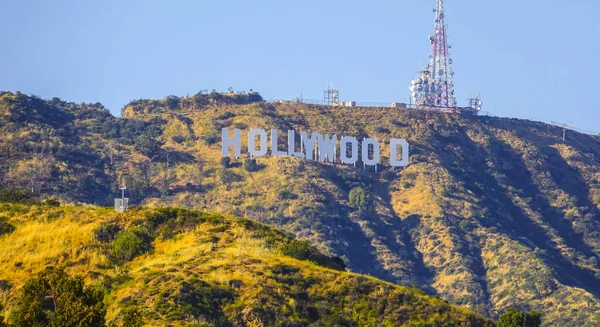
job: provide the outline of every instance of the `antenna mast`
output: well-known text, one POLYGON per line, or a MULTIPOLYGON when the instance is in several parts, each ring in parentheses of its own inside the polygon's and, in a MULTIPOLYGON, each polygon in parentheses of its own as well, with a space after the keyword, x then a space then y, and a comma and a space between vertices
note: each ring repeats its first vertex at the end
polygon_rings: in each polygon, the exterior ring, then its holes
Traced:
POLYGON ((125 198, 124 193, 127 188, 124 181, 123 182, 123 186, 119 188, 122 192, 122 198, 120 199, 115 198, 114 201, 114 206, 116 211, 119 212, 123 212, 128 209, 128 198, 125 198))
POLYGON ((452 46, 448 44, 447 35, 447 27, 445 20, 444 0, 437 0, 437 5, 435 10, 436 16, 435 22, 434 35, 430 37, 432 44, 432 54, 431 61, 433 81, 438 90, 434 103, 438 106, 445 108, 452 108, 456 107, 456 99, 454 96, 454 90, 453 77, 454 73, 451 67, 452 61, 449 55, 449 50, 452 46))
POLYGON ((417 78, 412 82, 410 87, 414 104, 419 108, 428 109, 451 109, 456 108, 457 104, 454 94, 454 87, 453 78, 454 72, 451 67, 452 63, 449 53, 451 46, 448 42, 447 31, 447 26, 445 22, 445 17, 444 0, 437 0, 436 8, 434 8, 435 15, 434 26, 434 34, 429 36, 429 40, 432 46, 431 53, 429 57, 430 61, 418 74, 417 78))

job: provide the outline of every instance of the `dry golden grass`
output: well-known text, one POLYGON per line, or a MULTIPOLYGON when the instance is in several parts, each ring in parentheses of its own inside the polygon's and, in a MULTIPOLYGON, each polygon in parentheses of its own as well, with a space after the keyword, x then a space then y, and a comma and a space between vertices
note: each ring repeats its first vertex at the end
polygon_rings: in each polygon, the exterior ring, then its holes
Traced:
POLYGON ((17 231, 0 238, 0 276, 10 280, 23 280, 33 274, 40 272, 48 266, 59 266, 68 262, 82 263, 73 267, 78 273, 85 272, 87 268, 107 264, 106 258, 93 250, 87 248, 92 242, 92 232, 103 220, 90 221, 86 218, 80 218, 95 210, 83 211, 68 210, 63 212, 65 217, 49 222, 44 222, 37 220, 24 222, 17 226, 17 231))
MULTIPOLYGON (((201 317, 188 316, 171 320, 163 307, 176 305, 164 300, 177 292, 183 282, 192 283, 199 280, 217 286, 237 290, 236 302, 228 313, 233 314, 239 310, 249 310, 257 300, 275 287, 281 295, 289 292, 287 284, 277 284, 276 279, 290 275, 279 276, 274 272, 280 267, 297 269, 299 276, 309 277, 318 282, 308 290, 310 295, 319 297, 326 291, 337 292, 340 286, 355 279, 362 279, 376 285, 368 298, 375 302, 381 297, 387 297, 392 292, 404 292, 417 298, 420 306, 449 307, 439 300, 433 299, 419 292, 358 274, 336 271, 308 262, 281 255, 277 248, 269 247, 265 239, 244 228, 244 224, 231 217, 225 217, 221 224, 207 223, 200 224, 197 228, 180 233, 169 239, 157 237, 153 243, 153 250, 136 258, 122 266, 114 266, 103 253, 99 243, 93 239, 93 231, 105 222, 116 222, 126 227, 152 209, 131 210, 120 216, 104 208, 64 206, 54 209, 3 204, 1 208, 10 213, 9 221, 18 227, 14 232, 0 238, 0 276, 13 287, 8 294, 3 295, 4 301, 9 303, 7 314, 14 309, 14 300, 17 296, 21 285, 28 279, 48 266, 65 267, 70 274, 85 277, 88 284, 96 284, 103 280, 114 280, 106 296, 108 322, 117 319, 125 306, 131 306, 133 302, 144 312, 148 326, 163 326, 166 320, 173 326, 191 326, 195 323, 212 320, 201 317), (40 221, 39 217, 55 217, 50 221, 40 221)), ((307 304, 290 294, 285 296, 285 302, 276 304, 300 310, 307 304)), ((463 319, 473 313, 462 309, 452 308, 448 312, 456 319, 463 319)), ((428 318, 443 321, 451 316, 432 317, 428 318)), ((257 317, 256 324, 265 323, 257 317)))

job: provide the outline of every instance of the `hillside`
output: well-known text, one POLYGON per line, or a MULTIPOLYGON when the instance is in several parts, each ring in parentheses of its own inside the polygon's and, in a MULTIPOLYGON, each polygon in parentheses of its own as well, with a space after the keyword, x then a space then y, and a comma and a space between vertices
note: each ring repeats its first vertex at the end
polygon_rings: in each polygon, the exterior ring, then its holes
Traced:
POLYGON ((5 186, 27 188, 43 196, 56 196, 62 200, 109 205, 118 193, 118 179, 125 178, 134 204, 174 206, 235 214, 279 228, 305 240, 327 255, 342 257, 351 270, 403 285, 415 285, 429 293, 493 318, 510 306, 541 311, 546 326, 592 326, 600 324, 600 142, 594 137, 568 131, 566 143, 562 141, 562 131, 543 123, 522 120, 383 108, 337 108, 289 103, 270 104, 246 99, 244 105, 232 101, 206 101, 206 96, 158 100, 137 100, 123 109, 123 118, 114 118, 99 104, 74 104, 55 99, 46 101, 21 94, 0 94, 0 131, 7 136, 0 140, 0 178, 5 186), (411 147, 410 166, 394 170, 381 165, 378 171, 287 157, 258 158, 255 165, 242 157, 224 168, 220 163, 220 131, 221 127, 314 131, 326 134, 369 136, 385 141, 391 138, 406 138, 411 147), (373 198, 368 210, 356 210, 347 199, 351 188, 365 188, 373 198))
POLYGON ((45 271, 63 267, 68 275, 84 277, 85 284, 99 286, 105 293, 107 322, 121 326, 124 313, 134 308, 140 312, 145 324, 153 326, 227 326, 421 326, 426 323, 438 326, 493 326, 491 322, 464 309, 451 306, 440 300, 427 296, 419 290, 398 286, 369 277, 343 272, 343 262, 323 255, 299 242, 265 226, 244 219, 200 212, 165 208, 157 209, 135 208, 120 215, 109 209, 94 207, 20 205, 22 204, 0 204, 1 224, 13 226, 12 230, 0 237, 0 298, 7 309, 7 317, 13 317, 22 305, 17 300, 25 281, 45 271), (137 234, 148 247, 138 253, 122 245, 136 237, 137 234))

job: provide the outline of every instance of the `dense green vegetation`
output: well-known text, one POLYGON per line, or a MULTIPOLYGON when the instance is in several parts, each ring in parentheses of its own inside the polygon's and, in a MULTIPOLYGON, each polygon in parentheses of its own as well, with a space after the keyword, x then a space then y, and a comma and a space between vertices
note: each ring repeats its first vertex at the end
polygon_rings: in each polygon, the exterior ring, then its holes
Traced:
POLYGON ((372 201, 370 193, 366 190, 360 187, 354 187, 349 193, 349 201, 350 205, 357 209, 361 210, 363 212, 368 212, 370 209, 371 211, 372 201))
POLYGON ((24 284, 19 301, 20 305, 12 314, 12 324, 18 327, 57 326, 72 327, 81 326, 100 327, 105 325, 105 318, 106 310, 103 302, 104 294, 100 289, 84 286, 82 278, 73 278, 66 275, 64 271, 52 269, 29 280, 24 284))
POLYGON ((339 258, 328 257, 307 244, 268 227, 246 219, 174 208, 135 208, 120 215, 107 208, 67 206, 55 207, 1 203, 0 213, 17 227, 12 234, 0 237, 0 285, 3 285, 0 300, 7 308, 0 310, 7 318, 0 321, 14 327, 35 326, 107 326, 111 327, 162 326, 493 326, 493 322, 464 309, 452 306, 417 289, 398 286, 372 278, 344 271, 344 262, 339 258), (37 217, 54 217, 42 221, 37 217))
MULTIPOLYGON (((244 93, 246 92, 236 93, 231 92, 227 93, 219 93, 214 90, 212 92, 202 91, 190 97, 179 97, 171 95, 162 100, 153 100, 141 99, 132 101, 123 108, 122 112, 122 116, 127 117, 139 114, 159 114, 184 110, 198 110, 211 107, 236 104, 238 105, 254 103, 260 103, 264 101, 260 94, 256 92, 244 93)), ((224 116, 220 118, 228 118, 230 117, 224 116)))
POLYGON ((500 327, 537 327, 541 325, 541 314, 535 311, 531 311, 527 313, 521 312, 514 308, 510 308, 500 316, 497 326, 500 327))
MULTIPOLYGON (((119 196, 118 185, 126 182, 131 203, 155 206, 166 205, 234 214, 274 226, 293 235, 329 258, 340 257, 349 269, 402 285, 415 285, 446 300, 495 318, 510 307, 541 312, 543 325, 570 325, 593 326, 600 324, 600 142, 595 137, 568 131, 565 143, 560 130, 543 123, 514 119, 470 116, 384 108, 336 108, 289 103, 269 104, 245 95, 211 95, 203 93, 198 96, 135 101, 123 108, 123 118, 114 118, 99 104, 77 104, 10 93, 0 95, 0 171, 0 186, 24 190, 44 198, 54 197, 62 203, 79 202, 112 205, 112 197, 119 196), (318 162, 286 157, 231 158, 225 166, 221 161, 220 132, 221 127, 249 129, 256 127, 374 137, 385 143, 390 138, 406 138, 411 146, 410 165, 404 169, 388 169, 384 145, 383 164, 377 170, 318 162)), ((106 230, 104 250, 109 258, 117 237, 131 228, 145 228, 155 243, 163 234, 144 224, 122 227, 117 231, 106 230)), ((157 250, 143 247, 132 256, 134 261, 157 250)), ((285 250, 305 258, 302 243, 285 250)))

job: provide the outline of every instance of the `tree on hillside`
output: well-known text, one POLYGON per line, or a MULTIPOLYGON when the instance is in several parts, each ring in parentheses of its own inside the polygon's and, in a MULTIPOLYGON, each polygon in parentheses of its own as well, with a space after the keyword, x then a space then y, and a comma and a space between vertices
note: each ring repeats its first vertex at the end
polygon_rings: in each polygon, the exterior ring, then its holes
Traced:
POLYGON ((4 175, 9 171, 11 166, 13 162, 19 155, 20 147, 18 140, 12 135, 4 135, 0 140, 0 183, 4 181, 4 175))
POLYGON ((249 172, 254 172, 259 170, 259 166, 254 158, 247 158, 244 163, 244 169, 249 172))
POLYGON ((171 185, 178 179, 171 171, 166 164, 159 163, 155 165, 154 164, 151 175, 156 177, 154 179, 155 181, 154 186, 160 191, 161 195, 168 195, 171 189, 171 185))
POLYGON ((222 157, 220 160, 220 162, 221 166, 225 168, 229 168, 231 160, 229 157, 222 157))
MULTIPOLYGON (((2 217, 0 217, 0 236, 11 233, 16 229, 15 227, 6 221, 6 218, 2 217)), ((0 320, 1 322, 1 318, 0 320)))
POLYGON ((250 103, 257 102, 264 102, 264 100, 262 96, 257 92, 250 92, 248 95, 248 100, 250 103))
POLYGON ((211 103, 218 104, 216 105, 220 104, 223 99, 223 95, 222 95, 215 90, 213 89, 211 93, 208 96, 209 99, 211 103))
POLYGON ((173 110, 177 109, 179 107, 180 103, 180 98, 176 96, 172 95, 165 97, 165 102, 167 106, 168 109, 173 110))
POLYGON ((181 166, 186 168, 182 170, 180 177, 185 183, 186 187, 192 187, 190 186, 199 187, 202 185, 203 175, 204 163, 202 160, 198 160, 190 165, 181 166))
POLYGON ((153 163, 149 160, 139 161, 128 166, 126 170, 126 183, 130 196, 135 199, 141 199, 145 197, 152 186, 151 181, 151 174, 153 171, 153 163))
POLYGON ((527 313, 521 312, 516 309, 511 307, 506 310, 499 318, 497 325, 499 327, 539 327, 541 324, 541 314, 538 312, 532 310, 527 313))
POLYGON ((120 326, 127 327, 140 327, 144 325, 144 322, 142 314, 135 308, 128 308, 123 311, 123 312, 120 318, 121 322, 120 326))
POLYGON ((110 160, 110 164, 113 165, 115 160, 115 158, 118 153, 116 149, 115 141, 114 140, 110 140, 107 145, 106 147, 107 149, 107 151, 106 151, 110 160))
POLYGON ((82 326, 99 327, 105 325, 106 308, 103 302, 104 294, 100 289, 84 286, 82 278, 70 277, 62 270, 51 270, 27 281, 23 287, 20 299, 21 306, 11 314, 14 326, 20 327, 43 326, 58 326, 71 327, 82 326))
POLYGON ((6 176, 8 180, 18 187, 29 189, 32 193, 37 193, 43 188, 44 184, 50 177, 55 166, 55 162, 53 157, 46 155, 33 155, 30 159, 19 161, 14 165, 6 176))
POLYGON ((146 131, 141 134, 135 141, 135 149, 138 151, 151 158, 157 154, 161 147, 163 143, 155 137, 150 132, 146 131))
POLYGON ((148 231, 143 228, 133 227, 120 233, 119 235, 112 244, 113 250, 112 248, 111 256, 113 261, 118 264, 122 264, 148 251, 152 248, 152 237, 148 231))
POLYGON ((372 200, 370 193, 362 187, 355 187, 350 191, 349 196, 349 201, 351 206, 363 212, 367 212, 371 210, 372 200))

